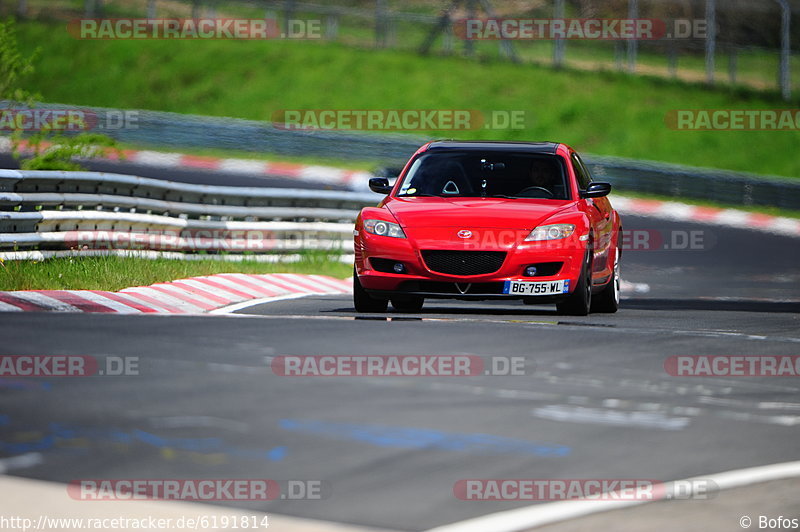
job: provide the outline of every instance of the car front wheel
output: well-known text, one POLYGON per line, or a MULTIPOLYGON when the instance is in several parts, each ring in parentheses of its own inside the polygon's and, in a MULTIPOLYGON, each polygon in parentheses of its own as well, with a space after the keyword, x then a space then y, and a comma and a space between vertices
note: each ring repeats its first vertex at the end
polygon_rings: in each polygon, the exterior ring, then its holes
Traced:
POLYGON ((619 267, 620 252, 618 249, 616 253, 614 266, 611 279, 603 290, 599 293, 595 295, 592 301, 591 311, 603 313, 616 313, 619 307, 620 297, 620 274, 619 267))
POLYGON ((355 271, 354 270, 353 279, 353 297, 355 309, 357 312, 366 313, 379 313, 386 312, 388 307, 388 299, 378 299, 373 297, 365 291, 361 284, 355 271))
POLYGON ((585 316, 589 314, 592 303, 592 293, 591 295, 592 284, 591 273, 592 275, 591 255, 589 250, 587 250, 579 280, 574 290, 567 299, 561 302, 557 303, 557 311, 559 314, 576 316, 585 316))

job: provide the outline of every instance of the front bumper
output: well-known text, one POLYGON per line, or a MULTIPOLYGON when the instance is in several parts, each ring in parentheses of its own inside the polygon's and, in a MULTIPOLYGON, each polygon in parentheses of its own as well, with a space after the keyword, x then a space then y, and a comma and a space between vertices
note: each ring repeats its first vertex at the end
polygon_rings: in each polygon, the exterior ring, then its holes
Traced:
POLYGON ((355 237, 355 259, 356 273, 363 288, 375 296, 388 298, 400 295, 415 295, 430 298, 448 298, 468 300, 499 299, 534 299, 543 303, 558 301, 569 295, 537 296, 502 293, 505 281, 541 281, 570 280, 570 290, 574 290, 580 275, 586 251, 585 241, 576 245, 576 240, 565 241, 523 242, 503 247, 467 247, 463 244, 442 242, 424 242, 420 248, 412 240, 376 236, 361 231, 355 237), (494 272, 477 275, 453 275, 432 270, 423 258, 422 249, 428 250, 469 251, 500 251, 506 254, 501 266, 494 272), (525 276, 525 269, 532 265, 548 265, 539 270, 547 275, 525 276), (404 271, 396 274, 390 267, 394 264, 402 264, 404 271), (553 263, 561 265, 553 269, 553 263))

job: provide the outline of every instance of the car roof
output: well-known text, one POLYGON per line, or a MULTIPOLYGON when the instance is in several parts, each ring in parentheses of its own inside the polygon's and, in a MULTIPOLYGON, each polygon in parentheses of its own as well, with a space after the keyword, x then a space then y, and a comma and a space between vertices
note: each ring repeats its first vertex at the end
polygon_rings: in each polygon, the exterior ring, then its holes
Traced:
POLYGON ((441 140, 431 142, 425 151, 441 151, 448 150, 471 151, 469 150, 482 151, 490 150, 497 151, 522 152, 548 154, 556 154, 559 143, 549 142, 525 142, 503 141, 469 141, 441 140))

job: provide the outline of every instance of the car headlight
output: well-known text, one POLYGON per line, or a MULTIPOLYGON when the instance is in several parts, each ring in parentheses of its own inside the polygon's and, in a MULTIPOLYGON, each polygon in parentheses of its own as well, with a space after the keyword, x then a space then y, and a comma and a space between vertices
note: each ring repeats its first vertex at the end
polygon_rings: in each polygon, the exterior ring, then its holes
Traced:
POLYGON ((364 220, 364 229, 369 233, 381 236, 385 236, 397 238, 407 238, 401 227, 397 224, 381 220, 373 220, 364 220))
POLYGON ((553 224, 549 225, 546 225, 535 228, 525 239, 525 241, 539 241, 554 240, 566 238, 572 235, 575 229, 575 225, 571 224, 553 224))

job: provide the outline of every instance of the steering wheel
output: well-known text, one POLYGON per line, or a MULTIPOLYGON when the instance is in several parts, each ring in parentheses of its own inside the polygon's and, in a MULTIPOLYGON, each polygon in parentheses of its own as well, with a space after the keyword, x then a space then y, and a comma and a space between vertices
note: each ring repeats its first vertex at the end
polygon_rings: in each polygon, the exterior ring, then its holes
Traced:
POLYGON ((544 199, 551 199, 555 196, 551 191, 545 188, 536 186, 532 186, 526 188, 522 190, 516 194, 517 196, 534 197, 538 197, 537 193, 541 193, 545 194, 544 199))

